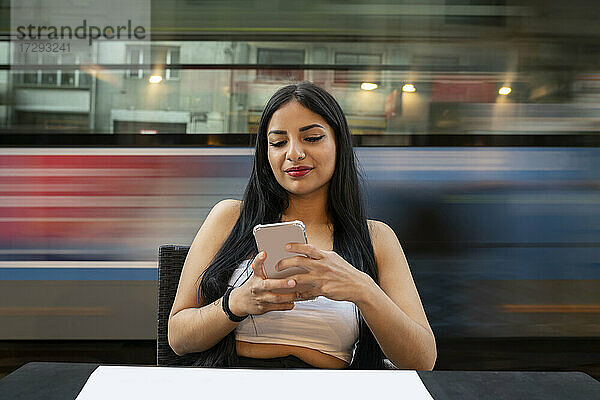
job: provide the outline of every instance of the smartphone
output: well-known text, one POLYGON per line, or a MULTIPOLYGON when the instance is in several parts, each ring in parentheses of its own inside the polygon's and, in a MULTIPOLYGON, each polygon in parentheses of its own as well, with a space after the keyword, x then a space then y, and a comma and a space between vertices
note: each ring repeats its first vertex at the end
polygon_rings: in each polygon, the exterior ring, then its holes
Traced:
MULTIPOLYGON (((285 245, 290 242, 299 243, 307 243, 304 224, 299 220, 294 221, 269 224, 261 224, 257 225, 253 228, 253 232, 259 252, 265 251, 267 256, 263 264, 263 269, 267 278, 272 279, 282 279, 294 275, 307 272, 304 268, 298 267, 290 267, 280 271, 276 271, 275 267, 280 260, 285 258, 299 255, 306 256, 303 254, 290 252, 285 249, 285 245)), ((286 293, 310 289, 309 285, 298 285, 292 288, 272 290, 276 293, 286 293)))

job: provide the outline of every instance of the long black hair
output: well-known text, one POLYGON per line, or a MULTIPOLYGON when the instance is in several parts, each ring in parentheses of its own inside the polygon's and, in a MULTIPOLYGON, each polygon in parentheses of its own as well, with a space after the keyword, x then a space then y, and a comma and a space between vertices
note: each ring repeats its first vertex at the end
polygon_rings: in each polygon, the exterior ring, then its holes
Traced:
MULTIPOLYGON (((234 270, 249 255, 257 255, 257 249, 252 232, 253 227, 257 224, 280 222, 281 216, 288 206, 288 194, 275 178, 268 161, 267 127, 274 112, 289 101, 295 101, 315 113, 323 117, 335 133, 336 153, 335 169, 329 185, 327 201, 327 212, 333 219, 333 250, 356 268, 370 275, 373 280, 378 283, 378 273, 365 213, 350 131, 344 113, 335 99, 325 90, 309 81, 282 87, 273 95, 264 108, 258 127, 252 171, 242 200, 240 216, 228 237, 202 275, 199 290, 203 304, 210 304, 223 296, 234 270)), ((384 353, 359 312, 359 339, 351 368, 370 369, 383 369, 384 353)), ((232 331, 212 348, 198 354, 196 365, 219 367, 237 366, 238 360, 235 343, 235 331, 232 331)))

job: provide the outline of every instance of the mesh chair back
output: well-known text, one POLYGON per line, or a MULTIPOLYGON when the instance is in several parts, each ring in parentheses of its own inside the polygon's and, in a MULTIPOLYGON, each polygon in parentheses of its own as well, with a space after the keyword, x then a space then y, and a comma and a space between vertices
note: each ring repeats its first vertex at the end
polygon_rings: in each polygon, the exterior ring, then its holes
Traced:
POLYGON ((190 246, 162 245, 159 248, 158 270, 159 268, 158 298, 157 351, 157 365, 161 366, 172 365, 191 365, 197 360, 197 355, 192 354, 188 355, 180 356, 173 352, 168 343, 168 319, 174 300, 182 269, 190 246))

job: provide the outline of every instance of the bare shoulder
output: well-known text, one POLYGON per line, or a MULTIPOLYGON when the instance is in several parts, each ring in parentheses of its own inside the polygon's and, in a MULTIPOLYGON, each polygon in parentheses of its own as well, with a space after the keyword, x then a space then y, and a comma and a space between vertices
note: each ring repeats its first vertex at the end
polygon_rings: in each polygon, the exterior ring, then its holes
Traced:
POLYGON ((183 309, 198 306, 199 296, 198 279, 208 267, 215 256, 233 229, 239 217, 241 209, 241 201, 232 199, 225 199, 214 205, 199 229, 189 249, 182 271, 176 295, 171 312, 171 316, 183 309))
POLYGON ((224 199, 215 204, 207 217, 215 218, 221 220, 232 227, 236 222, 240 214, 242 201, 234 199, 224 199))
POLYGON ((388 225, 381 221, 375 220, 367 219, 367 223, 370 231, 372 232, 370 233, 377 232, 378 232, 383 229, 391 229, 388 225))
POLYGON ((242 204, 241 200, 233 199, 224 199, 215 204, 210 212, 223 212, 231 214, 239 214, 241 208, 241 204, 242 204))
POLYGON ((206 251, 207 239, 211 242, 210 248, 215 251, 219 249, 231 232, 237 221, 240 215, 242 201, 233 199, 224 199, 215 204, 207 216, 191 246, 203 246, 206 251), (198 240, 200 236, 204 240, 198 240))
POLYGON ((383 251, 391 244, 398 241, 395 233, 391 227, 385 223, 381 221, 375 220, 367 220, 368 225, 372 243, 373 247, 376 257, 383 251))
POLYGON ((384 222, 375 220, 368 220, 368 224, 375 258, 380 274, 396 271, 399 269, 404 269, 408 270, 408 266, 404 251, 396 234, 392 228, 384 222))

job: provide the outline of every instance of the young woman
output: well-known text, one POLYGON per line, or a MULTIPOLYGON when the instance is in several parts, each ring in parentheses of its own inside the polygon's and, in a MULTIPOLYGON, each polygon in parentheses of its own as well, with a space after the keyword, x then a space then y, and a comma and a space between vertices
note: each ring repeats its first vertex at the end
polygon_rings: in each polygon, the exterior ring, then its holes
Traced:
POLYGON ((258 367, 274 366, 379 369, 384 367, 383 359, 387 358, 400 369, 432 370, 436 359, 435 338, 429 325, 400 244, 393 230, 383 222, 366 219, 360 189, 350 131, 341 107, 330 94, 315 84, 304 82, 283 87, 274 94, 265 107, 258 128, 253 169, 242 201, 225 199, 214 206, 195 237, 185 262, 169 320, 168 342, 176 354, 199 353, 196 365, 223 367, 231 366, 258 367), (305 225, 308 244, 292 244, 290 251, 307 255, 286 258, 277 265, 278 270, 298 265, 308 271, 286 279, 266 279, 262 270, 265 252, 258 253, 252 231, 256 224, 302 220, 305 225), (272 293, 275 288, 306 287, 307 282, 313 290, 286 294, 272 293))

